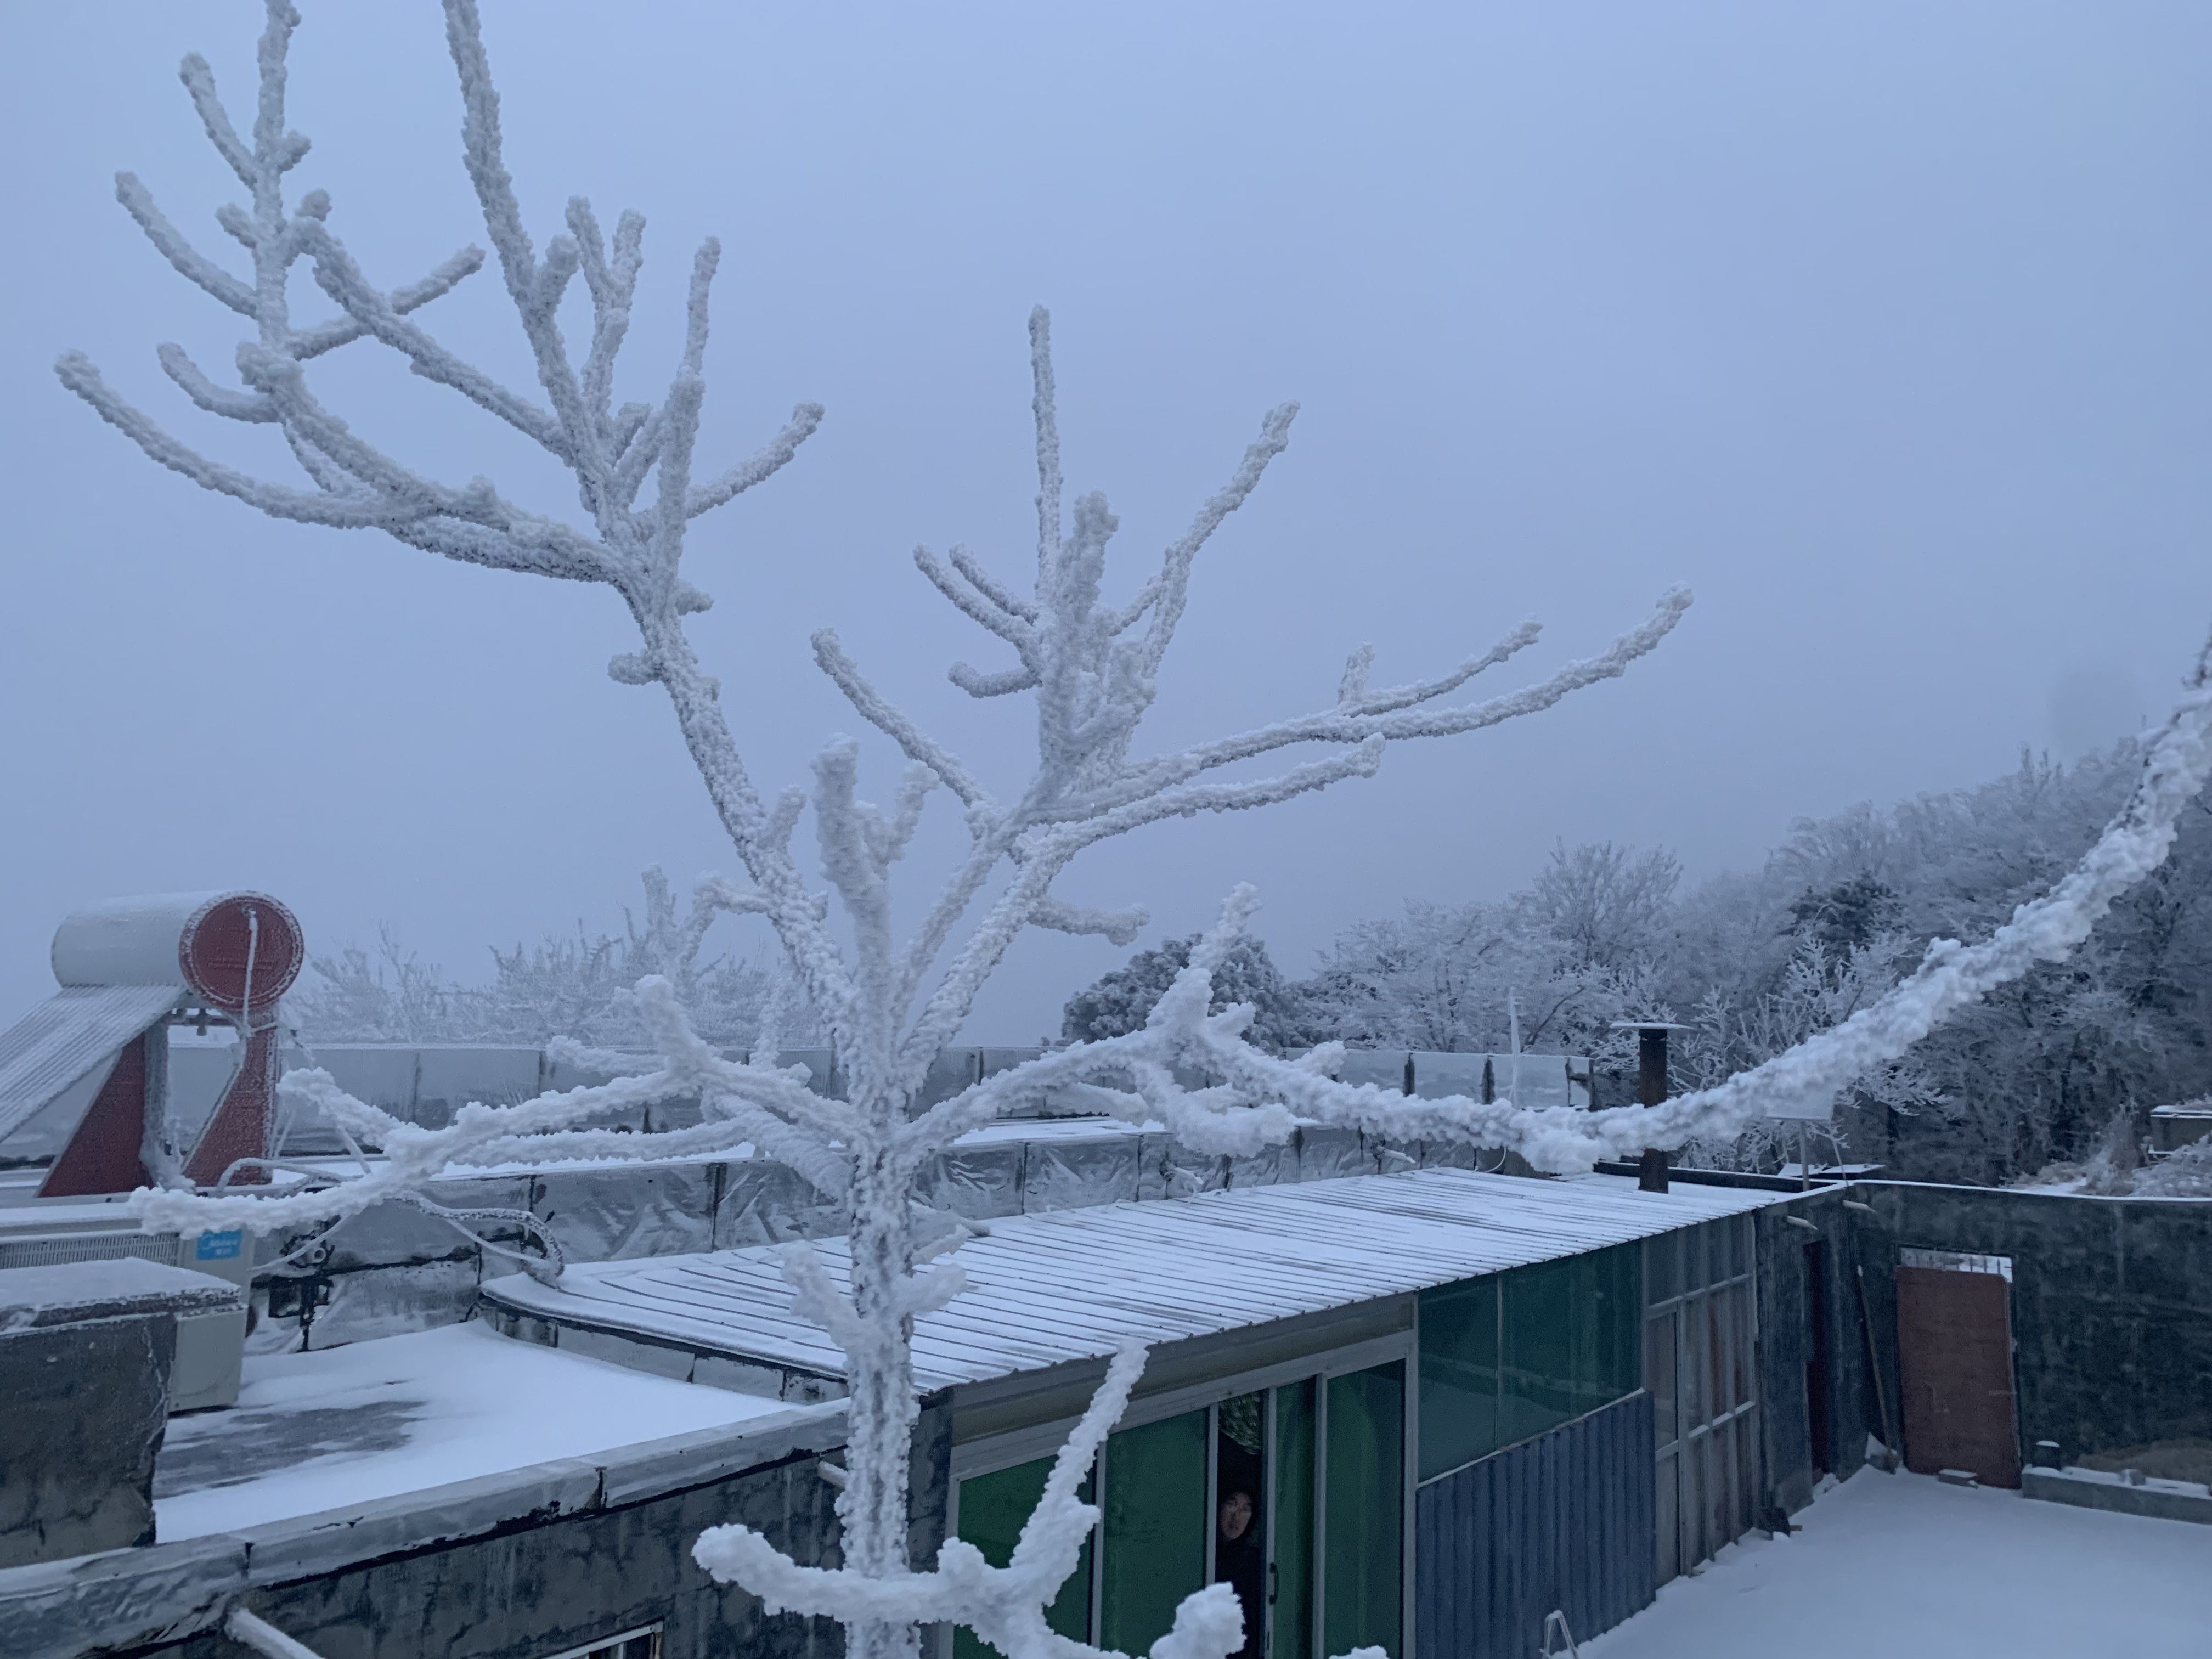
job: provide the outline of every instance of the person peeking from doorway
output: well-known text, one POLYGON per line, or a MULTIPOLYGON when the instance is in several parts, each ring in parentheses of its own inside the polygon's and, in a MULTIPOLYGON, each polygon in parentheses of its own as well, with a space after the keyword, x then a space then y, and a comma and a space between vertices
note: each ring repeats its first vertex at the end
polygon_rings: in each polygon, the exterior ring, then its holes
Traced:
POLYGON ((1224 1492, 1218 1509, 1214 1581, 1229 1583, 1237 1598, 1243 1613, 1244 1642, 1235 1659, 1259 1659, 1263 1624, 1264 1557, 1256 1525, 1257 1506, 1252 1493, 1241 1488, 1224 1492))

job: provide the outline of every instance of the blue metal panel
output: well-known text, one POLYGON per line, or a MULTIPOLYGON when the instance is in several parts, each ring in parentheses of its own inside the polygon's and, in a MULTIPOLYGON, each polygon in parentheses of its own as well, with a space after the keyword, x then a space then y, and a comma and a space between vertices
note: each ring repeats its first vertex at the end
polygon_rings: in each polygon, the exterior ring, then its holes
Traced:
POLYGON ((1564 1610, 1577 1640, 1587 1640, 1650 1604, 1655 1591, 1654 1419, 1650 1395, 1642 1392, 1421 1486, 1416 1496, 1415 1650, 1419 1659, 1524 1659, 1538 1651, 1547 1613, 1564 1610))

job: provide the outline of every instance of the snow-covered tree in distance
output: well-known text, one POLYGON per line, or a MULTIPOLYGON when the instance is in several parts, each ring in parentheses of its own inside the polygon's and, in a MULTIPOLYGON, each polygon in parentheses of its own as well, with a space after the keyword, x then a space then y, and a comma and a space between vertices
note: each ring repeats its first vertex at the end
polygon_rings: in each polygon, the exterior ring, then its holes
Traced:
MULTIPOLYGON (((795 1305, 830 1331, 848 1361, 848 1481, 839 1499, 845 1568, 802 1568, 744 1527, 713 1528, 695 1547, 701 1564, 778 1607, 840 1618, 856 1659, 912 1656, 919 1622, 962 1622, 1014 1659, 1068 1659, 1086 1650, 1049 1632, 1042 1614, 1096 1517, 1077 1485, 1136 1380, 1142 1354, 1123 1353, 1064 1450, 1007 1568, 951 1540, 931 1571, 913 1571, 906 1547, 914 1320, 957 1296, 965 1222, 920 1206, 916 1182, 940 1150, 1012 1108, 1043 1103, 1163 1124, 1199 1151, 1237 1154, 1287 1138, 1301 1116, 1415 1137, 1459 1136, 1559 1170, 1757 1116, 1765 1089, 1832 1090, 2005 974, 2075 943, 2115 893, 2164 855, 2179 783, 2202 784, 2211 700, 2203 665, 2129 805, 2071 883, 1973 951, 1945 942, 1893 997, 1744 1078, 1646 1112, 1530 1111, 1336 1084, 1334 1045, 1286 1062, 1243 1041, 1249 1008, 1211 1012, 1211 980, 1254 906, 1240 888, 1140 1030, 1060 1048, 914 1115, 915 1091, 1011 945, 1031 927, 1129 941, 1143 916, 1080 908, 1052 887, 1087 847, 1171 817, 1263 808, 1374 771, 1391 742, 1464 733, 1535 712, 1629 666, 1671 631, 1690 601, 1679 591, 1605 651, 1518 692, 1481 702, 1449 701, 1468 682, 1534 641, 1532 623, 1437 678, 1377 690, 1363 647, 1327 708, 1173 754, 1131 757, 1201 548, 1286 443, 1294 408, 1273 410, 1232 476, 1127 602, 1109 602, 1102 580, 1115 518, 1097 494, 1065 508, 1046 316, 1030 319, 1039 493, 1035 577, 1024 592, 963 549, 915 555, 923 575, 1014 654, 1009 668, 952 667, 952 681, 977 698, 1033 694, 1038 749, 1032 774, 1002 796, 881 696, 828 631, 814 636, 817 664, 911 763, 889 811, 860 798, 858 745, 837 738, 815 761, 813 789, 761 794, 684 626, 711 600, 681 572, 687 525, 780 470, 821 417, 808 404, 760 453, 701 483, 693 476, 716 243, 694 258, 684 346, 660 402, 613 404, 613 380, 640 270, 642 219, 625 212, 609 242, 580 198, 541 257, 524 226, 501 154, 498 111, 473 0, 444 0, 448 43, 460 79, 465 161, 538 374, 535 392, 510 389, 443 345, 412 316, 484 263, 471 246, 410 287, 380 289, 331 229, 323 191, 285 204, 283 182, 308 148, 285 124, 285 54, 298 19, 287 0, 269 0, 251 136, 233 126, 198 57, 181 72, 210 139, 252 198, 216 216, 252 259, 246 282, 194 249, 127 173, 118 197, 175 269, 253 325, 237 353, 238 387, 219 386, 174 345, 159 353, 169 377, 205 413, 277 428, 307 484, 254 478, 197 453, 120 398, 79 353, 57 364, 63 381, 158 462, 277 519, 375 531, 447 558, 612 588, 636 623, 641 645, 609 665, 617 681, 662 689, 752 887, 716 896, 722 909, 763 915, 837 1048, 849 1098, 827 1100, 777 1065, 772 1029, 744 1063, 724 1059, 696 1036, 665 976, 639 982, 640 1015, 663 1052, 662 1069, 501 1108, 471 1103, 438 1132, 396 1122, 308 1071, 283 1086, 386 1152, 344 1179, 291 1176, 248 1192, 143 1192, 133 1201, 153 1228, 244 1225, 259 1233, 325 1223, 421 1188, 455 1159, 651 1157, 750 1143, 845 1203, 850 1261, 840 1281, 808 1245, 785 1253, 795 1305), (516 505, 483 477, 456 487, 410 471, 323 406, 307 384, 313 358, 371 337, 541 446, 575 477, 581 523, 516 505), (933 789, 957 800, 969 846, 909 938, 894 931, 890 880, 933 789), (594 1116, 680 1095, 702 1098, 707 1121, 654 1137, 588 1128, 594 1116), (341 314, 310 326, 291 319, 289 279, 303 261, 341 314), (809 806, 830 895, 810 886, 791 842, 809 806), (591 328, 580 362, 558 321, 580 276, 591 328), (1243 765, 1297 748, 1311 756, 1269 778, 1243 765), (1177 1066, 1223 1079, 1199 1091, 1177 1086, 1177 1066)), ((1225 1585, 1189 1597, 1153 1659, 1218 1659, 1240 1645, 1240 1613, 1225 1585)))

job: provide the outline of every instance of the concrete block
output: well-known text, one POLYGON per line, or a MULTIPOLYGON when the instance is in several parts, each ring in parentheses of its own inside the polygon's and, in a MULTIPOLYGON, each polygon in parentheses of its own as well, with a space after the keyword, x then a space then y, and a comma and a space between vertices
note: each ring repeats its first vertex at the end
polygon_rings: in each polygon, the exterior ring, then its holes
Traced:
POLYGON ((112 1318, 150 1315, 185 1315, 236 1310, 245 1305, 242 1290, 227 1279, 137 1256, 127 1255, 0 1270, 0 1334, 68 1326, 112 1318))
POLYGON ((147 1314, 0 1332, 0 1568, 151 1543, 155 1538, 151 1488, 154 1464, 165 1431, 175 1322, 169 1314, 147 1314))
POLYGON ((154 1534, 151 1490, 155 1461, 165 1431, 178 1317, 234 1316, 243 1311, 244 1292, 228 1281, 133 1256, 0 1270, 0 1568, 151 1543, 154 1534))

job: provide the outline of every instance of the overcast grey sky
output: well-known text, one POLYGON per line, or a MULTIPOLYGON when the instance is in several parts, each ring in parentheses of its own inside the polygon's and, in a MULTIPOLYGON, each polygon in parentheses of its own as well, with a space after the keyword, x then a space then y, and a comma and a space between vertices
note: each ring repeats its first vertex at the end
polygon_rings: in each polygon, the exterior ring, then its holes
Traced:
MULTIPOLYGON (((2064 752, 2120 734, 2162 704, 2212 617, 2205 458, 2212 415, 2212 9, 2178 4, 769 6, 484 0, 513 169, 542 245, 572 192, 648 217, 634 395, 659 395, 696 240, 723 237, 706 458, 750 453, 801 398, 830 413, 792 468, 695 532, 690 574, 720 599, 695 632, 763 782, 798 781, 823 736, 855 724, 807 661, 807 630, 833 623, 869 671, 1002 780, 1027 752, 1026 708, 969 704, 942 678, 951 659, 997 659, 912 571, 910 547, 963 541, 1009 572, 1030 558, 1025 312, 1054 307, 1070 489, 1104 489, 1121 516, 1125 579, 1178 532, 1278 399, 1304 402, 1291 448, 1206 555, 1152 736, 1162 744, 1318 706, 1363 639, 1393 678, 1440 669, 1531 613, 1549 625, 1517 680, 1602 645, 1679 580, 1699 603, 1654 659, 1534 722, 1392 755, 1381 778, 1253 817, 1167 826, 1097 855, 1061 884, 1079 901, 1150 903, 1152 939, 1198 927, 1237 878, 1262 888, 1261 932, 1294 973, 1345 923, 1408 898, 1494 896, 1528 880, 1556 837, 1670 844, 1698 874, 1753 864, 1796 817, 1982 780, 2030 744, 2064 752)), ((73 903, 115 893, 252 884, 293 902, 318 950, 392 926, 425 956, 475 976, 487 942, 617 922, 644 864, 736 871, 659 696, 606 678, 628 625, 611 594, 449 565, 371 536, 275 525, 152 467, 53 380, 55 355, 82 347, 131 395, 222 456, 283 465, 186 409, 153 360, 165 339, 227 367, 237 321, 170 273, 112 201, 112 173, 131 167, 210 252, 228 248, 208 216, 238 187, 205 145, 173 71, 198 48, 232 100, 249 100, 257 4, 17 4, 0 36, 10 251, 0 270, 0 441, 8 501, 0 639, 8 858, 0 868, 0 1022, 47 990, 50 931, 73 903)), ((483 233, 458 161, 458 100, 434 3, 301 3, 291 118, 316 144, 294 181, 331 191, 335 226, 380 281, 396 285, 483 233)), ((476 414, 356 347, 316 369, 326 398, 368 434, 457 483, 480 471, 550 511, 574 500, 476 414)), ((1050 936, 1024 943, 969 1026, 979 1039, 1033 1040, 1118 950, 1050 936)), ((443 337, 528 384, 514 319, 488 275, 426 313, 443 337)))

